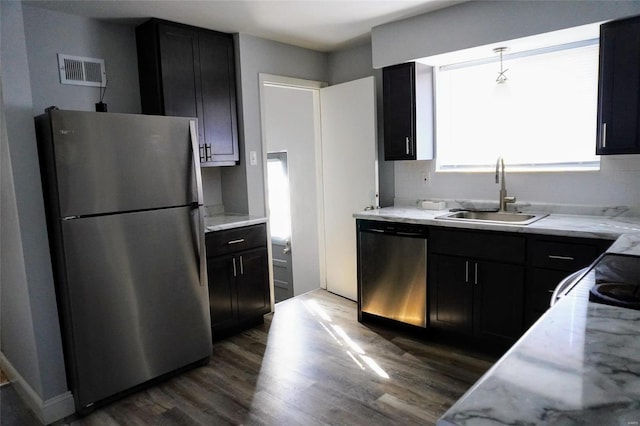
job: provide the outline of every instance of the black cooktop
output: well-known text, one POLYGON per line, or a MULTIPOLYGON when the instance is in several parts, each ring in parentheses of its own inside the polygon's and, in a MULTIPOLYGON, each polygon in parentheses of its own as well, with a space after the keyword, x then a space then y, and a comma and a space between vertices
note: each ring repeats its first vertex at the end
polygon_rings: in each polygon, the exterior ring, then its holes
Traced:
POLYGON ((640 310, 640 257, 624 255, 610 254, 604 254, 595 264, 590 272, 595 275, 595 284, 590 288, 589 300, 598 303, 640 310))

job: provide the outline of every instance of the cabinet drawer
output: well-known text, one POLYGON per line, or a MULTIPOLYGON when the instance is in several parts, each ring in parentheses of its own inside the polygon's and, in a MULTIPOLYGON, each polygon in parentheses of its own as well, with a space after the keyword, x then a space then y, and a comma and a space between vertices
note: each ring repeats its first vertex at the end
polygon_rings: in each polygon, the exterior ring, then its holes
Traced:
POLYGON ((459 231, 453 231, 435 228, 430 233, 429 245, 432 253, 437 253, 491 260, 497 260, 503 262, 524 263, 525 259, 525 238, 521 236, 496 233, 486 233, 459 231))
POLYGON ((206 243, 207 257, 211 257, 235 252, 252 248, 265 246, 267 245, 266 224, 259 224, 250 226, 220 231, 211 232, 206 235, 206 243))
POLYGON ((600 253, 600 249, 594 245, 589 244, 569 243, 556 241, 534 240, 531 246, 531 257, 533 266, 568 271, 575 271, 590 264, 600 253))

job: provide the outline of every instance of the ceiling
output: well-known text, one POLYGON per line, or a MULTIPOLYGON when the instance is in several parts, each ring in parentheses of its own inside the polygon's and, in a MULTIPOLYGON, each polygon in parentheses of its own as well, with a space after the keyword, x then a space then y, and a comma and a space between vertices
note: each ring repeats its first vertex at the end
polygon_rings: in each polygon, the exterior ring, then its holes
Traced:
POLYGON ((371 27, 461 3, 466 0, 354 0, 350 1, 336 0, 299 0, 293 1, 271 0, 106 0, 23 0, 28 4, 55 11, 87 17, 136 24, 150 17, 154 17, 230 33, 244 33, 297 46, 325 52, 338 50, 363 43, 369 40, 371 27))

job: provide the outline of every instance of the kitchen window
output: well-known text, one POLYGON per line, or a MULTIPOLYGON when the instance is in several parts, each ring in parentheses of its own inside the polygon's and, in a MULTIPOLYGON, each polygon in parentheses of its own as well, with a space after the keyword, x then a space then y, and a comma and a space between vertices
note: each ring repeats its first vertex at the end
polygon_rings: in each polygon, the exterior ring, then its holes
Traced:
POLYGON ((438 67, 434 68, 436 95, 436 127, 437 171, 484 171, 493 169, 498 156, 503 156, 510 170, 534 171, 581 170, 599 170, 599 157, 595 155, 598 61, 598 40, 590 40, 511 54, 504 52, 501 65, 499 54, 487 59, 438 67), (498 84, 496 80, 501 69, 505 70, 506 82, 498 84))

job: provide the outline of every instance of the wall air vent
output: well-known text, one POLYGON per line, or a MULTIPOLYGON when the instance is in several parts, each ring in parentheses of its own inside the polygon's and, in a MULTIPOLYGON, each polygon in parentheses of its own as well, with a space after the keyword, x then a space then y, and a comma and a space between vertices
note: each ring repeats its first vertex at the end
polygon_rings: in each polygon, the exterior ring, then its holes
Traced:
POLYGON ((103 59, 74 56, 62 54, 58 54, 58 59, 60 75, 60 80, 62 84, 102 87, 106 87, 106 78, 105 63, 103 59))

